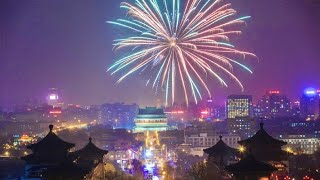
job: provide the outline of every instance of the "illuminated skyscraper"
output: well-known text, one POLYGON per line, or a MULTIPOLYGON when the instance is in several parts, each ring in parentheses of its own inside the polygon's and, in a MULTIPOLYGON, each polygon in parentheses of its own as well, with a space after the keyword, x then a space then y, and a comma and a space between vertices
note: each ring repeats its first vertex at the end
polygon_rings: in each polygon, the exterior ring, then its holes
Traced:
POLYGON ((314 120, 318 118, 319 117, 320 107, 320 93, 319 89, 318 91, 313 88, 309 88, 305 90, 300 100, 300 109, 302 117, 303 117, 309 120, 314 120))
POLYGON ((273 91, 268 91, 261 99, 258 104, 259 111, 259 116, 268 117, 278 117, 289 116, 291 113, 291 103, 287 96, 280 93, 280 91, 276 90, 271 90, 273 91))
POLYGON ((62 102, 61 99, 61 95, 60 91, 56 88, 51 88, 50 87, 49 92, 46 98, 47 100, 48 105, 50 105, 54 107, 62 107, 63 105, 64 104, 60 102, 62 102))
POLYGON ((226 108, 228 129, 230 133, 240 135, 241 138, 247 138, 252 136, 254 131, 255 126, 255 122, 252 117, 253 115, 252 96, 248 95, 229 95, 227 99, 226 108))
POLYGON ((248 95, 231 95, 229 96, 228 96, 226 104, 227 116, 228 119, 232 118, 241 117, 245 117, 252 116, 253 113, 252 108, 252 96, 248 95))
POLYGON ((167 118, 163 110, 164 109, 159 109, 155 107, 147 107, 144 109, 139 109, 139 111, 137 116, 135 119, 135 124, 134 131, 137 132, 156 131, 164 131, 168 130, 167 119, 167 118))

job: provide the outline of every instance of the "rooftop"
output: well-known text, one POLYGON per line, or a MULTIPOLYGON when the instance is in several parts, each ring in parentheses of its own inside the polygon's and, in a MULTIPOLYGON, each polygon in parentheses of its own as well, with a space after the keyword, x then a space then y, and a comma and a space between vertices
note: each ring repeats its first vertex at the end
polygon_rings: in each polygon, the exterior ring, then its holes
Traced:
POLYGON ((255 135, 250 138, 237 142, 241 145, 256 144, 270 144, 282 146, 287 144, 286 142, 279 140, 276 139, 271 136, 263 129, 264 123, 260 123, 260 129, 255 135))
POLYGON ((138 115, 165 115, 165 114, 163 110, 164 109, 153 107, 147 107, 144 109, 139 109, 139 111, 138 115))
POLYGON ((32 154, 27 155, 21 158, 21 159, 26 161, 29 163, 36 163, 55 164, 61 162, 65 160, 70 149, 75 146, 75 144, 64 141, 57 136, 52 130, 53 130, 53 125, 49 125, 49 132, 43 139, 38 142, 34 144, 27 146, 27 148, 32 150, 32 154))
POLYGON ((33 151, 50 149, 50 150, 58 148, 62 148, 66 150, 68 150, 75 146, 75 144, 67 142, 59 138, 53 131, 53 125, 49 125, 49 132, 43 139, 36 143, 31 145, 27 146, 27 148, 33 150, 33 151))
POLYGON ((88 144, 81 149, 77 151, 73 152, 73 154, 82 158, 91 158, 93 156, 98 158, 102 158, 103 156, 104 155, 108 153, 108 151, 106 150, 101 149, 96 146, 96 145, 92 143, 92 139, 90 136, 88 144))
POLYGON ((222 141, 222 136, 219 136, 220 140, 213 146, 209 148, 203 150, 204 152, 210 156, 224 155, 228 155, 237 154, 238 150, 230 147, 224 143, 223 139, 222 141))
POLYGON ((276 168, 269 164, 261 161, 257 161, 252 155, 249 155, 243 159, 239 162, 235 164, 230 165, 226 167, 226 170, 230 172, 235 174, 248 173, 270 173, 277 170, 276 168))

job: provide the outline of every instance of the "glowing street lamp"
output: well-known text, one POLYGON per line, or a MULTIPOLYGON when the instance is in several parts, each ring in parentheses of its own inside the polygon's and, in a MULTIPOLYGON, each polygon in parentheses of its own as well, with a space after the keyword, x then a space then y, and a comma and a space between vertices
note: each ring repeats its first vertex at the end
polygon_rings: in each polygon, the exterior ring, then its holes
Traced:
POLYGON ((241 152, 239 153, 244 153, 245 151, 245 147, 244 146, 240 146, 239 150, 241 152))
POLYGON ((293 150, 289 147, 288 146, 285 150, 289 153, 293 153, 293 150))
POLYGON ((10 156, 10 153, 7 151, 3 154, 8 157, 10 156))

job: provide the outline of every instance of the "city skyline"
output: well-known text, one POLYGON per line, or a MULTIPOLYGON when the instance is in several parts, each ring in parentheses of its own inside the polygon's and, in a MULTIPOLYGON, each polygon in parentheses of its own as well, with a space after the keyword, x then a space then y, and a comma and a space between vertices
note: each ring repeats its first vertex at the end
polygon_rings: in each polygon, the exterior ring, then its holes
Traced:
POLYGON ((247 179, 271 180, 320 179, 320 50, 320 0, 117 0, 101 0, 97 1, 79 0, 30 1, 1 0, 0 8, 0 179, 19 179, 24 180, 47 179, 94 180, 98 179, 147 180, 170 180, 219 179, 232 180, 247 179))
MULTIPOLYGON (((119 1, 114 1, 90 3, 83 1, 77 1, 77 6, 72 6, 72 2, 57 1, 53 2, 43 2, 37 1, 21 3, 16 1, 2 1, 0 5, 1 9, 1 16, 0 21, 4 28, 0 30, 2 35, 0 51, 1 66, 0 70, 1 74, 0 105, 7 105, 21 102, 22 98, 31 97, 45 98, 47 89, 54 87, 62 89, 66 101, 83 105, 100 104, 107 102, 119 102, 136 103, 143 106, 156 104, 157 99, 163 100, 162 96, 157 96, 150 88, 145 86, 145 80, 137 75, 126 80, 124 84, 116 85, 116 78, 111 77, 105 70, 115 61, 116 56, 112 50, 112 41, 116 36, 117 31, 104 22, 117 18, 124 13, 119 10, 119 1), (131 93, 126 93, 129 87, 131 93)), ((285 0, 279 1, 274 0, 268 3, 264 2, 245 1, 232 2, 234 8, 240 11, 239 15, 249 15, 253 17, 243 29, 243 35, 234 42, 237 46, 255 53, 259 58, 259 62, 252 61, 248 62, 254 72, 253 76, 237 71, 245 87, 245 94, 252 94, 257 101, 266 91, 276 89, 288 95, 291 100, 299 99, 306 87, 320 88, 320 80, 316 77, 320 76, 319 65, 320 53, 316 51, 317 43, 320 39, 320 26, 317 22, 320 18, 319 8, 320 3, 313 1, 290 1, 285 0), (272 8, 273 17, 269 15, 272 8), (294 11, 299 7, 301 11, 294 11)), ((212 88, 213 98, 219 102, 223 102, 228 94, 240 94, 240 87, 221 88, 216 82, 212 88)))

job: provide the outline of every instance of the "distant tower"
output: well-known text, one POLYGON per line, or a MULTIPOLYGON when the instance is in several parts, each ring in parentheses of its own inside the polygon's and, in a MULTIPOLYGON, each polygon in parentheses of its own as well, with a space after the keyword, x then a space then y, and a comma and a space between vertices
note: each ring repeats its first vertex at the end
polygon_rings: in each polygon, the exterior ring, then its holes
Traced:
POLYGON ((227 99, 226 109, 227 111, 227 118, 245 117, 252 116, 253 112, 252 103, 252 96, 248 95, 229 95, 227 99))
POLYGON ((252 119, 253 114, 252 97, 253 96, 247 95, 229 95, 226 104, 227 122, 230 133, 240 135, 241 138, 247 138, 253 135, 254 133, 255 122, 253 118, 252 119))
POLYGON ((291 103, 287 96, 283 94, 278 90, 272 90, 268 92, 261 98, 261 99, 258 104, 260 113, 259 116, 268 117, 280 117, 289 116, 291 112, 291 103))
POLYGON ((319 89, 317 92, 314 88, 309 88, 305 90, 300 100, 300 107, 301 115, 308 120, 314 120, 318 118, 319 117, 320 109, 320 93, 319 89))
POLYGON ((156 131, 164 131, 168 130, 167 119, 167 118, 163 110, 164 109, 159 109, 155 107, 147 107, 144 109, 139 109, 139 111, 137 116, 135 119, 135 124, 134 131, 137 132, 156 131))
POLYGON ((50 87, 49 92, 46 98, 47 102, 47 104, 52 106, 55 107, 60 107, 64 104, 60 103, 62 102, 61 99, 61 94, 57 88, 51 88, 50 87))

